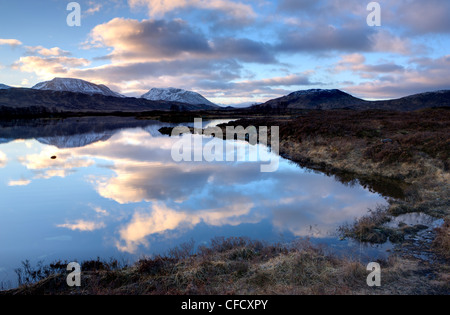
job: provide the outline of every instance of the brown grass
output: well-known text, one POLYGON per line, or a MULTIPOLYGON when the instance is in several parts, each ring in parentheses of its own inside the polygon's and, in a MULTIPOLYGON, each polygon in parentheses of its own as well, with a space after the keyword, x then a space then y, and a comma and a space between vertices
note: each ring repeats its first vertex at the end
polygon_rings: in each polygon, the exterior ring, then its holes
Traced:
POLYGON ((160 256, 140 260, 134 266, 116 269, 107 263, 100 264, 99 261, 87 262, 88 270, 82 270, 82 288, 68 288, 65 282, 65 274, 52 275, 37 283, 24 285, 17 289, 0 293, 11 294, 63 295, 68 294, 101 295, 107 294, 120 295, 133 295, 137 294, 154 295, 223 295, 310 294, 430 294, 446 292, 446 279, 430 283, 423 275, 424 265, 398 258, 392 257, 386 261, 380 261, 382 269, 382 288, 371 288, 367 286, 366 279, 369 273, 364 264, 357 261, 334 256, 326 253, 323 248, 313 246, 305 240, 286 245, 271 245, 242 238, 214 239, 210 246, 198 248, 196 255, 189 255, 176 257, 160 256))
POLYGON ((404 235, 393 229, 387 228, 382 225, 389 222, 391 219, 388 212, 389 207, 383 207, 379 206, 374 210, 369 209, 369 213, 361 218, 357 219, 351 224, 344 225, 338 228, 338 231, 341 236, 345 238, 351 238, 363 243, 382 244, 389 240, 394 243, 398 243, 404 240, 404 235))
POLYGON ((439 228, 436 229, 437 236, 433 243, 433 249, 436 251, 446 259, 450 261, 450 217, 447 217, 443 226, 439 228))

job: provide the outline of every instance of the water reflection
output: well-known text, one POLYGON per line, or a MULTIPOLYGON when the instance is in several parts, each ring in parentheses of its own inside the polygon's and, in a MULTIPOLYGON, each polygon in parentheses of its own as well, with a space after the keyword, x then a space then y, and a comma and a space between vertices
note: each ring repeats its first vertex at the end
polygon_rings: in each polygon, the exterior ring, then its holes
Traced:
MULTIPOLYGON (((24 140, 11 138, 0 146, 0 258, 0 269, 9 262, 11 267, 17 267, 21 260, 37 257, 51 257, 55 259, 85 259, 100 256, 116 256, 121 253, 138 255, 162 252, 173 246, 193 238, 198 243, 206 242, 216 236, 245 236, 276 242, 282 234, 286 238, 311 237, 318 239, 328 239, 338 225, 365 214, 367 210, 385 202, 384 198, 358 185, 350 186, 341 184, 333 178, 303 169, 281 158, 279 171, 272 173, 261 173, 258 162, 189 162, 175 163, 171 158, 171 147, 178 139, 160 135, 158 131, 164 124, 157 122, 142 122, 126 120, 112 123, 113 127, 95 131, 84 129, 82 133, 72 134, 71 129, 43 126, 45 132, 38 134, 38 127, 13 127, 24 140), (50 129, 59 130, 59 135, 48 135, 50 129)), ((191 137, 201 137, 197 135, 184 135, 191 137)))

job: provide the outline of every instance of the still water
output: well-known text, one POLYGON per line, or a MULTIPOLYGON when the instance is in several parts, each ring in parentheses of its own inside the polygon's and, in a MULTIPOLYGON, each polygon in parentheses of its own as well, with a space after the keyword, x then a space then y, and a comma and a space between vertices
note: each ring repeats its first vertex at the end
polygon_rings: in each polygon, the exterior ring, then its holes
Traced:
MULTIPOLYGON (((25 123, 4 123, 0 128, 0 283, 14 283, 14 269, 20 266, 23 260, 51 262, 58 260, 80 261, 99 257, 106 259, 113 257, 130 263, 142 256, 163 253, 182 243, 192 240, 198 245, 207 244, 214 237, 242 236, 270 242, 286 242, 299 237, 308 237, 317 243, 326 243, 335 248, 347 248, 371 256, 376 249, 366 248, 347 242, 339 242, 334 234, 338 226, 366 214, 368 209, 386 203, 386 198, 359 185, 345 185, 331 177, 302 168, 291 162, 281 158, 278 170, 272 173, 261 173, 261 162, 173 162, 170 149, 179 138, 160 135, 158 129, 171 124, 154 121, 140 121, 129 118, 98 118, 68 119, 64 121, 36 121, 25 123)), ((204 126, 213 126, 224 121, 209 121, 204 126)))

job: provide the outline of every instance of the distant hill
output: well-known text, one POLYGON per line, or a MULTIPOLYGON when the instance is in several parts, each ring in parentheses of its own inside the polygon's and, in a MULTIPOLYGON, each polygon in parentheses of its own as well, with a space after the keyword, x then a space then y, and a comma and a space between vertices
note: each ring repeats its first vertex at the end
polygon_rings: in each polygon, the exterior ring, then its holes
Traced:
POLYGON ((41 115, 49 113, 71 112, 78 113, 101 113, 124 112, 131 113, 160 110, 161 111, 167 111, 175 109, 185 111, 217 109, 206 105, 194 105, 176 102, 160 101, 151 101, 140 98, 134 98, 107 96, 99 94, 89 94, 59 91, 17 88, 6 89, 0 90, 0 115, 6 116, 37 115, 41 115))
POLYGON ((208 100, 200 94, 195 92, 183 90, 184 89, 168 88, 153 88, 147 93, 140 97, 144 98, 148 100, 159 101, 170 101, 184 103, 194 105, 206 105, 214 107, 219 107, 208 100))
POLYGON ((332 109, 358 106, 365 101, 354 97, 342 91, 334 89, 330 90, 312 89, 314 90, 307 90, 294 92, 286 96, 269 101, 261 105, 257 105, 253 107, 291 109, 332 109))
POLYGON ((374 107, 389 110, 411 111, 423 108, 440 107, 450 107, 450 90, 441 90, 443 91, 430 92, 422 93, 409 96, 398 99, 385 101, 380 101, 370 102, 374 107))
POLYGON ((0 84, 0 90, 3 89, 9 89, 12 87, 2 84, 0 84))
POLYGON ((373 109, 378 109, 402 111, 409 111, 432 107, 445 107, 450 106, 450 90, 424 93, 414 95, 395 100, 375 101, 368 101, 357 98, 340 90, 327 90, 316 89, 295 92, 283 97, 271 100, 262 104, 250 107, 256 110, 267 110, 306 109, 320 109, 324 110, 335 109, 341 109, 345 108, 358 110, 373 109))

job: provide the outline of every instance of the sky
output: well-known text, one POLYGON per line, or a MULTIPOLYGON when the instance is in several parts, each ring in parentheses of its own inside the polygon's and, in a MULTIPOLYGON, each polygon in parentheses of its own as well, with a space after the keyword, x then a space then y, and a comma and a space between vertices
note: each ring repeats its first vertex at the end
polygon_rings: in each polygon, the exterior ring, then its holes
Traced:
POLYGON ((16 87, 31 87, 40 82, 58 77, 77 78, 109 86, 113 91, 137 98, 152 88, 175 87, 198 92, 217 104, 238 106, 259 103, 303 89, 340 89, 355 96, 369 100, 397 98, 421 92, 450 89, 450 0, 380 0, 381 26, 369 26, 367 22, 369 0, 131 0, 78 0, 81 10, 81 26, 68 26, 67 21, 69 0, 0 0, 0 83, 16 87))

